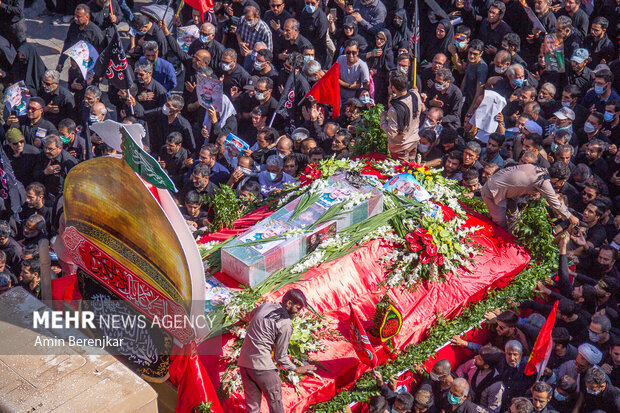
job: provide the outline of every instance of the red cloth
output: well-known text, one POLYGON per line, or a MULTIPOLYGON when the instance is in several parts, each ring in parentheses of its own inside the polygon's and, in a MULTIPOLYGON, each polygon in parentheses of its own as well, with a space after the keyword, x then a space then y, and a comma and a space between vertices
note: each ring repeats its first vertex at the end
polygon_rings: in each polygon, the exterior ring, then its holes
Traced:
POLYGON ((170 357, 171 361, 169 368, 170 380, 172 384, 176 385, 178 389, 175 413, 193 413, 195 408, 203 402, 213 402, 211 409, 213 413, 223 413, 219 400, 204 367, 200 362, 196 353, 196 347, 194 343, 181 348, 175 347, 170 357))
POLYGON ((349 325, 350 331, 350 341, 359 359, 370 368, 375 368, 377 365, 377 359, 365 328, 361 322, 351 303, 349 303, 350 311, 349 325))
MULTIPOLYGON (((459 271, 458 275, 452 275, 442 284, 421 284, 416 291, 398 290, 390 292, 390 296, 397 304, 403 316, 403 326, 400 333, 394 338, 394 347, 399 350, 423 340, 426 332, 436 319, 436 312, 447 318, 453 318, 463 307, 484 297, 490 289, 504 286, 528 264, 529 256, 524 249, 515 245, 513 237, 486 219, 471 215, 465 225, 484 227, 472 238, 485 249, 482 254, 475 257, 472 272, 459 271)), ((384 280, 385 271, 379 260, 393 248, 382 240, 374 240, 357 250, 339 259, 312 269, 304 275, 295 287, 303 290, 309 302, 318 313, 325 315, 330 323, 328 328, 339 331, 343 337, 348 337, 349 303, 353 303, 361 320, 371 320, 377 303, 386 290, 378 291, 377 285, 384 280)), ((329 341, 327 351, 312 356, 328 370, 317 370, 323 380, 307 377, 301 382, 299 393, 289 386, 283 386, 283 400, 286 411, 297 412, 306 411, 308 406, 332 398, 337 392, 350 385, 369 368, 360 362, 351 344, 345 339, 341 341, 329 341)), ((221 352, 228 352, 233 338, 229 335, 221 337, 221 350, 214 355, 214 342, 210 340, 199 346, 200 359, 205 366, 209 366, 208 372, 214 384, 219 383, 221 374, 227 366, 220 360, 221 352)), ((244 394, 234 394, 223 401, 226 412, 244 412, 244 394)), ((386 363, 388 356, 383 347, 372 342, 379 364, 386 363)), ((293 286, 287 286, 267 297, 268 301, 279 301, 284 293, 293 286)), ((267 411, 266 401, 262 406, 262 411, 267 411)))
POLYGON ((340 112, 340 101, 339 68, 339 63, 334 63, 330 69, 320 78, 310 90, 306 96, 312 96, 316 99, 318 103, 330 105, 333 107, 332 116, 334 118, 338 117, 340 112))
POLYGON ((525 368, 525 375, 532 375, 538 371, 541 375, 550 357, 552 346, 552 332, 556 317, 557 308, 560 301, 556 301, 553 308, 540 331, 535 343, 527 364, 525 368))
POLYGON ((223 229, 215 233, 208 233, 203 235, 197 242, 199 244, 204 244, 213 241, 224 241, 229 238, 241 234, 253 226, 258 222, 270 216, 274 211, 269 210, 269 205, 264 206, 259 208, 247 215, 242 217, 235 222, 232 229, 228 228, 223 229))
POLYGON ((201 12, 201 15, 204 23, 204 15, 205 13, 213 8, 213 0, 185 0, 185 3, 191 7, 201 12))

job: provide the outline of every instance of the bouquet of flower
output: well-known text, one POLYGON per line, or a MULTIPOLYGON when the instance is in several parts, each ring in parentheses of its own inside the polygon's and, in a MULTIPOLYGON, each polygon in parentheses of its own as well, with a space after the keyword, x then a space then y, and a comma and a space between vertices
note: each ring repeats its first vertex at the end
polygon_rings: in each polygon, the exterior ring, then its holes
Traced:
POLYGON ((403 285, 407 288, 415 287, 420 281, 425 280, 433 282, 443 281, 448 274, 456 272, 458 268, 468 269, 473 257, 478 252, 479 247, 473 243, 470 237, 480 227, 464 227, 465 221, 457 215, 450 218, 446 217, 441 208, 431 203, 425 205, 425 211, 421 214, 419 219, 403 219, 403 226, 408 231, 401 243, 401 247, 387 254, 383 259, 389 270, 386 282, 389 286, 394 287, 403 285))

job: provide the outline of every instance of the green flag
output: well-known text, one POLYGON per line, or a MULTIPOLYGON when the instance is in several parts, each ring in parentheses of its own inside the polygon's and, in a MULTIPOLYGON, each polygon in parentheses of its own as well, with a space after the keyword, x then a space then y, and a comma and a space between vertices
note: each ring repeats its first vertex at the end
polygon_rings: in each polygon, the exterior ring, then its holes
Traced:
POLYGON ((123 158, 136 173, 146 181, 156 187, 162 189, 166 189, 177 193, 177 189, 173 182, 156 160, 140 147, 136 143, 127 131, 125 127, 121 126, 120 131, 121 131, 123 146, 123 158))

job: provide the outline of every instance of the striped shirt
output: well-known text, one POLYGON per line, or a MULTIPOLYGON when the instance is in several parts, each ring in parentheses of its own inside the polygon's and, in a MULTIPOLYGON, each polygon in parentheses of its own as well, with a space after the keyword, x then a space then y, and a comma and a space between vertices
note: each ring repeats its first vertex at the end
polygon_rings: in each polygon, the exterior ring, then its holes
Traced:
POLYGON ((258 23, 254 27, 250 27, 245 18, 245 16, 242 16, 237 31, 243 43, 247 43, 250 50, 252 50, 257 42, 264 42, 269 50, 273 51, 272 33, 268 25, 263 21, 259 19, 258 23))

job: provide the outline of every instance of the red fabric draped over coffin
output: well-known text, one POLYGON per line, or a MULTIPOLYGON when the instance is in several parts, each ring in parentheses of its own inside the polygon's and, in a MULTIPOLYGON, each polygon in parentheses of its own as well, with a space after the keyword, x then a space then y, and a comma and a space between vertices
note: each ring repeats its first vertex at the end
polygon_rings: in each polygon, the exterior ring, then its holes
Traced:
MULTIPOLYGON (((395 348, 401 349, 423 340, 425 331, 434 323, 436 311, 446 317, 454 317, 464 305, 484 297, 489 288, 502 288, 528 264, 529 256, 523 248, 515 245, 513 237, 485 219, 477 216, 469 216, 466 226, 483 226, 473 239, 486 249, 476 257, 471 273, 461 270, 458 276, 450 275, 445 283, 422 285, 414 292, 398 290, 390 292, 403 315, 403 326, 400 333, 394 339, 395 348)), ((383 293, 376 288, 386 275, 379 259, 393 249, 382 240, 374 240, 357 250, 334 261, 312 269, 304 275, 296 287, 302 289, 314 309, 328 318, 331 327, 338 330, 344 337, 348 337, 349 301, 353 304, 365 326, 369 328, 375 307, 383 293)), ((286 411, 295 412, 305 411, 309 405, 330 399, 341 389, 350 385, 369 368, 359 362, 349 341, 329 341, 327 350, 313 357, 327 368, 317 372, 324 380, 308 377, 301 382, 299 395, 291 386, 283 386, 283 399, 286 411)), ((215 386, 220 383, 220 375, 226 367, 219 359, 221 355, 213 355, 213 350, 223 343, 225 348, 233 340, 229 334, 206 342, 199 346, 200 357, 215 386)), ((234 394, 222 403, 225 412, 244 412, 244 394, 234 394)), ((388 358, 380 343, 373 343, 381 365, 388 358)), ((292 285, 284 288, 267 298, 271 301, 277 301, 292 285)), ((219 273, 215 276, 230 285, 230 279, 219 273)), ((199 242, 206 242, 217 238, 216 234, 211 234, 199 242)), ((256 211, 257 216, 264 216, 263 211, 256 211)), ((262 411, 268 411, 264 401, 262 411)), ((452 212, 444 207, 446 213, 452 212)))

